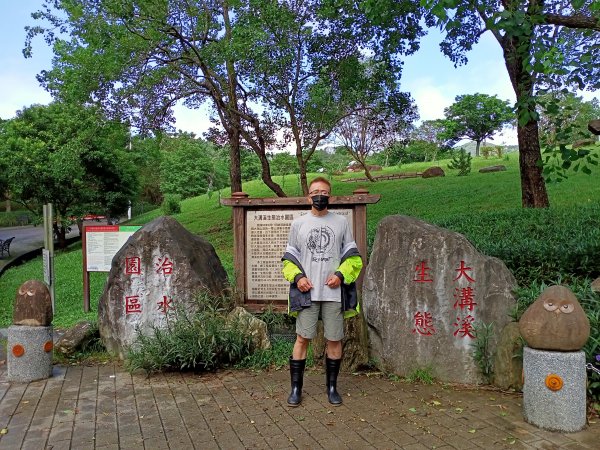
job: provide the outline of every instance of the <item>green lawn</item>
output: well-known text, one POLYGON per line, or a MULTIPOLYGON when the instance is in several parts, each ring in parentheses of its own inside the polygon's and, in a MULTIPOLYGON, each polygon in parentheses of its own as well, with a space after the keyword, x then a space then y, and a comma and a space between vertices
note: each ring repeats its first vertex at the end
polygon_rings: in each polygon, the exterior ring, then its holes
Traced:
MULTIPOLYGON (((419 178, 376 182, 343 182, 342 179, 365 177, 362 173, 346 174, 332 177, 334 194, 351 194, 354 189, 363 188, 382 196, 381 201, 368 207, 369 240, 372 241, 377 224, 383 217, 393 214, 409 215, 463 232, 482 250, 492 248, 518 246, 519 240, 529 238, 527 234, 514 229, 515 220, 522 216, 530 222, 537 221, 541 227, 550 230, 556 228, 559 238, 572 238, 570 231, 583 232, 577 228, 585 227, 587 234, 576 239, 593 240, 600 227, 600 169, 594 166, 592 176, 574 172, 562 183, 548 185, 551 207, 549 211, 524 211, 521 207, 520 178, 518 168, 518 154, 511 153, 508 160, 474 158, 472 172, 466 177, 456 177, 456 172, 447 168, 448 161, 404 165, 400 168, 387 169, 373 174, 421 171, 433 165, 440 165, 446 172, 446 177, 426 179, 419 178), (508 167, 505 172, 479 173, 479 168, 502 163, 508 167), (585 219, 582 226, 577 225, 579 210, 585 219), (485 237, 485 242, 478 244, 485 237)), ((53 324, 58 327, 68 326, 82 318, 95 318, 97 309, 97 301, 102 291, 106 273, 93 273, 91 282, 92 312, 85 315, 82 308, 82 263, 80 246, 60 253, 55 258, 56 283, 56 316, 53 324)), ((233 274, 233 246, 231 208, 219 206, 217 193, 211 197, 203 196, 182 201, 182 212, 174 217, 189 230, 203 236, 213 244, 228 273, 233 274)), ((40 258, 4 272, 0 280, 0 326, 8 326, 12 319, 12 304, 17 287, 29 278, 42 278, 42 262, 40 258)), ((273 193, 257 179, 244 184, 243 189, 253 197, 270 197, 273 193)), ((298 176, 288 175, 285 180, 275 177, 289 195, 299 195, 298 176)), ((160 211, 156 210, 135 218, 131 223, 142 225, 160 215, 160 211)), ((559 249, 564 242, 551 243, 559 249)), ((222 191, 222 196, 229 196, 229 191, 222 191)))

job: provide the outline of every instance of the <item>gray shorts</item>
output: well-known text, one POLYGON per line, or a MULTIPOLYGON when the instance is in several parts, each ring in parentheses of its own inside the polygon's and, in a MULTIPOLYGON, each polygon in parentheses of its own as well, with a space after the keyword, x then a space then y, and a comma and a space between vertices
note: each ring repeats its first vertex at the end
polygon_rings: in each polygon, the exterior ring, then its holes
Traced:
POLYGON ((313 301, 311 307, 302 309, 296 318, 296 333, 301 336, 307 339, 313 339, 316 334, 318 320, 320 315, 323 322, 325 339, 331 341, 341 341, 344 336, 343 315, 341 309, 341 302, 326 301, 322 302, 318 301, 313 301))

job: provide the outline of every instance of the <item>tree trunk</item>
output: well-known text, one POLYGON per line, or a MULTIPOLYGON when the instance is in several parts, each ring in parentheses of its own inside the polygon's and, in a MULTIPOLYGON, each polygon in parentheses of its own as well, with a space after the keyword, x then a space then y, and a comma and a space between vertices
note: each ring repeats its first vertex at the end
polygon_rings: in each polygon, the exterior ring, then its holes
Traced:
POLYGON ((528 51, 523 48, 531 48, 531 37, 526 37, 507 39, 502 43, 505 62, 511 82, 517 98, 517 120, 522 117, 529 117, 528 121, 524 126, 518 125, 517 129, 519 150, 519 163, 521 180, 522 206, 529 208, 550 207, 545 182, 542 173, 542 164, 539 137, 538 122, 531 117, 537 117, 535 110, 535 104, 531 101, 533 94, 533 75, 527 72, 524 68, 525 57, 521 56, 528 51))
POLYGON ((66 248, 66 227, 62 225, 58 227, 58 220, 57 222, 53 224, 53 228, 54 234, 57 237, 58 241, 58 246, 61 250, 62 249, 66 248))
POLYGON ((263 146, 259 151, 255 147, 255 152, 259 158, 261 165, 262 169, 261 176, 263 182, 279 197, 288 197, 279 185, 273 181, 270 171, 270 165, 263 146))
POLYGON ((11 212, 11 200, 7 198, 5 204, 5 211, 7 212, 11 212))
POLYGON ((478 157, 480 156, 480 151, 481 141, 476 141, 476 145, 475 156, 478 157))
POLYGON ((234 129, 229 136, 230 156, 230 171, 229 169, 230 176, 231 192, 242 192, 241 164, 240 149, 240 138, 238 130, 234 129))
POLYGON ((357 161, 361 164, 364 169, 365 175, 371 182, 376 182, 376 181, 371 174, 366 163, 359 158, 357 158, 357 161))
POLYGON ((542 172, 541 159, 541 152, 538 134, 538 122, 531 120, 526 125, 517 127, 519 151, 519 160, 521 181, 522 197, 522 206, 527 207, 538 208, 549 207, 549 201, 545 184, 542 172))
POLYGON ((306 165, 303 158, 301 150, 296 152, 296 158, 298 162, 299 170, 299 177, 301 188, 302 188, 303 196, 308 196, 308 182, 307 178, 306 165))

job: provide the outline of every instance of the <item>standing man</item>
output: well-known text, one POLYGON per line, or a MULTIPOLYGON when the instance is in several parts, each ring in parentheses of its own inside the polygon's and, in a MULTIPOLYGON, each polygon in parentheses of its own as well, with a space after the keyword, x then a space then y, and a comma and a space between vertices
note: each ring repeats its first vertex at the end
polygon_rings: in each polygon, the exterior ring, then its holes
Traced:
POLYGON ((358 302, 355 281, 359 276, 363 263, 353 238, 348 221, 342 216, 328 211, 329 200, 331 193, 331 183, 323 177, 317 177, 309 185, 309 200, 312 206, 309 213, 294 220, 291 226, 285 253, 283 257, 283 275, 291 284, 290 289, 288 311, 291 315, 296 316, 296 331, 297 337, 290 360, 291 392, 287 401, 289 406, 297 406, 301 403, 302 386, 308 346, 316 334, 317 322, 320 315, 324 325, 324 335, 327 342, 326 351, 326 380, 328 400, 334 406, 341 406, 342 400, 336 389, 338 375, 342 359, 343 319, 358 314, 358 302))

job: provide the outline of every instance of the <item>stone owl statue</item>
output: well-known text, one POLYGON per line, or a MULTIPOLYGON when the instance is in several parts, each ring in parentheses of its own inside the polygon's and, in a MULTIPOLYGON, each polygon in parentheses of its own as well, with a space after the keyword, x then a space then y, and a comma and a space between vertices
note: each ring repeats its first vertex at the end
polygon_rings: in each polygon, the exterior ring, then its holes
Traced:
POLYGON ((530 348, 542 350, 569 351, 578 351, 584 346, 590 334, 590 323, 584 311, 573 292, 566 287, 557 285, 546 288, 535 302, 525 311, 519 322, 520 334, 530 348))

